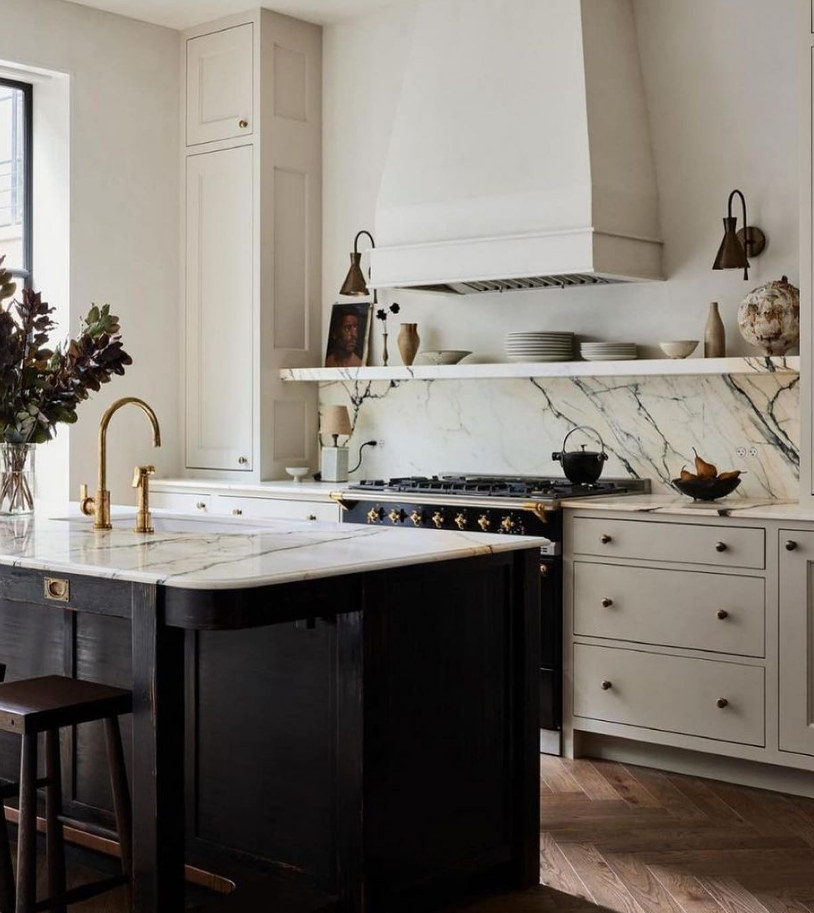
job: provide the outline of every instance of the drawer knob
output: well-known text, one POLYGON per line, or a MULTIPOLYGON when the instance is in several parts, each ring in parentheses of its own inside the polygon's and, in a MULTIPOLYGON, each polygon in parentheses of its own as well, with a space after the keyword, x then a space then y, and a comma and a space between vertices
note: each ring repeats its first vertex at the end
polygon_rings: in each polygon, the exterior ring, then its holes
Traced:
POLYGON ((547 563, 541 562, 539 567, 540 577, 544 577, 548 576, 549 572, 549 567, 547 563))
POLYGON ((716 702, 717 707, 720 709, 726 709, 729 705, 729 701, 725 698, 719 698, 716 702))
POLYGON ((317 515, 312 513, 307 515, 307 520, 312 521, 316 521, 317 519, 317 515))
POLYGON ((715 547, 717 552, 722 553, 727 551, 728 547, 726 543, 722 542, 718 542, 715 547))
POLYGON ((241 508, 236 508, 232 510, 232 514, 236 516, 241 516, 243 512, 241 508))
POLYGON ((244 129, 248 128, 249 124, 247 119, 240 119, 238 123, 239 127, 239 128, 244 129))
POLYGON ((611 690, 613 686, 611 681, 605 680, 601 681, 601 686, 602 690, 606 691, 611 690))
POLYGON ((612 542, 612 536, 608 534, 602 534, 600 537, 600 542, 603 544, 608 544, 612 542))
POLYGON ((70 598, 70 585, 68 580, 57 578, 45 578, 44 583, 44 595, 46 599, 64 602, 68 602, 70 598))
POLYGON ((601 600, 601 605, 605 608, 610 608, 614 604, 612 599, 606 597, 601 600))
POLYGON ((785 549, 790 552, 796 550, 798 546, 798 542, 791 540, 787 540, 785 543, 785 549))
POLYGON ((196 504, 196 508, 202 511, 206 509, 206 503, 204 502, 197 502, 196 504))
POLYGON ((716 614, 717 618, 722 621, 727 619, 729 616, 729 612, 725 610, 721 609, 716 614))
POLYGON ((247 457, 243 456, 240 456, 238 460, 239 465, 247 465, 249 461, 247 457))

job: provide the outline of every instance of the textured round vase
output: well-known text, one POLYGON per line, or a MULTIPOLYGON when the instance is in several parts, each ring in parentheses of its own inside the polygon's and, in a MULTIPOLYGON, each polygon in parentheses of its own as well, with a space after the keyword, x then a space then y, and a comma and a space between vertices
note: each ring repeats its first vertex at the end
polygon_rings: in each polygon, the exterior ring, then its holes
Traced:
POLYGON ((417 331, 417 324, 413 323, 402 323, 397 342, 402 361, 405 366, 411 366, 414 361, 420 345, 420 338, 417 331))
POLYGON ((781 356, 799 344, 800 328, 800 292, 784 276, 781 281, 771 282, 752 291, 739 306, 738 321, 741 334, 748 343, 758 347, 766 356, 781 356))

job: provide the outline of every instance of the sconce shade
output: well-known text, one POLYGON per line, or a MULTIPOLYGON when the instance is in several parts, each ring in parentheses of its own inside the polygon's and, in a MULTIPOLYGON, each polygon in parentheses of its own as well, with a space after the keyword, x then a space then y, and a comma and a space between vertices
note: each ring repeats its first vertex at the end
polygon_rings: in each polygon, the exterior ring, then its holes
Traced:
POLYGON ((737 227, 737 217, 727 217, 723 219, 725 233, 713 267, 714 270, 735 270, 748 269, 750 265, 745 248, 738 236, 737 227))
POLYGON ((369 292, 365 278, 361 268, 361 258, 362 254, 358 252, 354 252, 350 254, 351 265, 340 291, 340 295, 358 297, 367 297, 369 292))
POLYGON ((350 436, 352 433, 352 427, 347 406, 325 406, 322 411, 321 426, 321 433, 336 436, 350 436))

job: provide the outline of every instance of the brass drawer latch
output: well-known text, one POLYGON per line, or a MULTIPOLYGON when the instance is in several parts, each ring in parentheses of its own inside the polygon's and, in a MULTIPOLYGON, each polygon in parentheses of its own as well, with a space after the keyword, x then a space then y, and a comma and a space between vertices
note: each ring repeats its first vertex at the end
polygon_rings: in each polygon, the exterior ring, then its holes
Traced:
POLYGON ((44 579, 44 595, 46 599, 55 601, 66 602, 70 601, 70 584, 68 580, 59 578, 52 578, 48 577, 44 579))

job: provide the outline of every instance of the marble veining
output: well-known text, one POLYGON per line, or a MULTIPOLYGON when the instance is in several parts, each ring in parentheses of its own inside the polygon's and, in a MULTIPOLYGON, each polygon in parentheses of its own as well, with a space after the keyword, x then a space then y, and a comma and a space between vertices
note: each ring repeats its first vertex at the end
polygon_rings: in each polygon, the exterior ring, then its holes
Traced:
POLYGON ((539 547, 539 539, 459 532, 274 520, 244 521, 228 518, 202 518, 155 511, 156 532, 148 537, 132 532, 134 514, 114 516, 112 531, 95 531, 87 518, 50 519, 42 516, 0 519, 0 565, 118 579, 190 589, 212 590, 246 588, 334 576, 539 547))
POLYGON ((384 446, 366 449, 360 477, 382 477, 455 471, 549 475, 562 475, 560 466, 551 459, 568 430, 586 424, 601 433, 610 456, 604 475, 650 478, 654 492, 673 492, 669 481, 693 461, 693 447, 722 471, 737 468, 747 472, 734 498, 794 499, 798 498, 800 450, 798 374, 757 373, 747 375, 520 378, 480 380, 375 381, 354 379, 320 384, 320 402, 350 405, 356 428, 351 444, 353 464, 358 446, 366 440, 382 440, 384 446))

